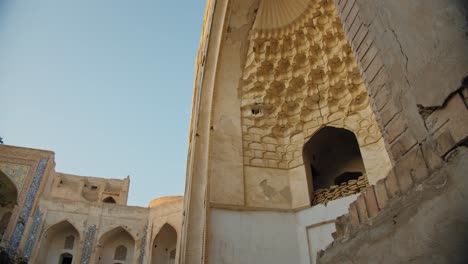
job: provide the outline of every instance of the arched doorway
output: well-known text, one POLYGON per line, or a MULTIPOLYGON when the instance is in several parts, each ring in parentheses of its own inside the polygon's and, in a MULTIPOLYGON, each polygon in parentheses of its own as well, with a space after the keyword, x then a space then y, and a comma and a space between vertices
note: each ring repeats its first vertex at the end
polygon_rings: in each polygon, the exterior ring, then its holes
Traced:
POLYGON ((323 203, 359 192, 368 185, 366 175, 366 173, 358 142, 353 132, 342 128, 328 127, 324 127, 314 134, 307 142, 304 146, 303 153, 304 164, 307 176, 311 183, 309 187, 313 196, 312 204, 323 203))
POLYGON ((79 246, 80 236, 77 230, 69 221, 63 221, 50 227, 45 233, 41 240, 40 252, 38 259, 38 263, 51 263, 68 264, 75 263, 76 253, 79 246))
POLYGON ((13 209, 17 202, 17 198, 18 194, 16 186, 7 175, 0 170, 0 242, 4 236, 11 219, 13 209))
POLYGON ((115 263, 122 264, 129 264, 133 263, 134 253, 135 241, 131 234, 127 230, 122 227, 118 227, 109 231, 102 236, 99 241, 98 256, 98 263, 107 264, 115 263))
POLYGON ((71 264, 73 261, 73 256, 71 254, 67 253, 63 253, 62 255, 61 253, 60 259, 58 263, 61 264, 71 264))
POLYGON ((152 258, 151 264, 174 264, 176 256, 177 234, 176 230, 169 224, 165 224, 160 230, 157 236, 155 237, 152 248, 152 258))

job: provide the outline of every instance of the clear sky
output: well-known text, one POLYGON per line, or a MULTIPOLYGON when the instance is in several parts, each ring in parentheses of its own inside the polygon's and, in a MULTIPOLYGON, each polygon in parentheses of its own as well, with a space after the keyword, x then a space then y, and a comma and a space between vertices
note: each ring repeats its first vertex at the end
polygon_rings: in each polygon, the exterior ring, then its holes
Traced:
POLYGON ((51 150, 55 151, 56 171, 78 175, 117 178, 131 177, 129 205, 147 206, 148 202, 154 198, 168 195, 183 195, 185 184, 185 175, 187 152, 187 138, 191 106, 195 60, 201 33, 205 4, 205 0, 180 0, 176 1, 144 0, 48 0, 34 1, 0 0, 0 135, 6 144, 51 150))

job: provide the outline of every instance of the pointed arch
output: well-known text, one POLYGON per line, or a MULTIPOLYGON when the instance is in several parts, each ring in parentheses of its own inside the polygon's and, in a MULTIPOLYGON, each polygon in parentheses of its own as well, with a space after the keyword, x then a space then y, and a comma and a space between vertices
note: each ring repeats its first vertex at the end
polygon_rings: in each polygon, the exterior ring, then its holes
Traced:
POLYGON ((153 264, 170 264, 175 263, 178 235, 176 230, 170 223, 165 223, 159 230, 156 235, 153 239, 151 245, 152 245, 151 262, 153 264))
POLYGON ((54 222, 56 223, 51 224, 45 228, 46 229, 42 232, 43 236, 47 234, 48 231, 61 225, 62 224, 68 224, 70 225, 77 231, 78 235, 78 239, 80 240, 82 239, 81 232, 81 228, 80 230, 74 222, 68 218, 62 218, 61 220, 54 222))
POLYGON ((179 233, 177 229, 174 224, 173 224, 168 221, 169 222, 165 222, 164 224, 153 230, 153 234, 152 241, 153 241, 163 228, 163 227, 167 226, 175 230, 177 237, 179 236, 179 233))
POLYGON ((73 223, 67 219, 65 219, 49 226, 42 235, 39 250, 38 263, 71 263, 70 260, 75 259, 79 247, 77 242, 81 239, 80 233, 73 223), (70 243, 72 239, 74 243, 70 243))
POLYGON ((133 263, 135 248, 135 242, 136 240, 134 236, 128 229, 123 226, 117 226, 105 232, 100 236, 98 244, 97 257, 98 258, 97 263, 133 263), (125 252, 125 258, 123 258, 123 252, 125 252))
POLYGON ((123 232, 127 234, 133 239, 131 240, 136 240, 136 238, 128 228, 122 225, 118 225, 120 226, 117 226, 109 228, 105 231, 99 236, 98 241, 102 241, 109 238, 111 236, 118 233, 123 232))

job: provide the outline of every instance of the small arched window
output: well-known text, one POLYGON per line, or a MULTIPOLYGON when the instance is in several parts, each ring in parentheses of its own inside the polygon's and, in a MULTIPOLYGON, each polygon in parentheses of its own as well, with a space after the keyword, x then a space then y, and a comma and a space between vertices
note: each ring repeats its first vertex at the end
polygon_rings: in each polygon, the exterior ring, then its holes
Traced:
POLYGON ((126 246, 120 245, 115 249, 114 260, 125 261, 127 257, 127 248, 125 247, 126 246))
POLYGON ((110 203, 115 204, 116 202, 114 198, 110 196, 106 198, 102 201, 105 203, 110 203))
POLYGON ((74 245, 75 237, 72 235, 70 235, 65 238, 64 249, 73 249, 74 245))

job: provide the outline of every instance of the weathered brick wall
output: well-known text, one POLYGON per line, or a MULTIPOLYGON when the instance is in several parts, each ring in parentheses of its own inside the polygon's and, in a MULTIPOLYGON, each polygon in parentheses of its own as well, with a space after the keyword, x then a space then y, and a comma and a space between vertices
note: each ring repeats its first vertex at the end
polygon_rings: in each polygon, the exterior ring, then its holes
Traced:
POLYGON ((352 214, 340 217, 335 241, 323 252, 319 253, 317 263, 341 263, 345 264, 358 263, 425 263, 467 263, 468 257, 466 250, 468 243, 467 239, 468 231, 468 213, 466 209, 468 205, 468 180, 466 176, 468 172, 468 148, 460 147, 452 151, 443 167, 432 174, 411 191, 389 200, 385 200, 385 209, 377 212, 374 216, 370 216, 375 209, 373 198, 377 197, 377 203, 380 209, 381 204, 378 195, 377 187, 375 185, 375 196, 371 190, 353 206, 359 206, 364 205, 364 213, 370 217, 360 223, 361 210, 353 209, 352 214), (349 220, 354 221, 353 225, 346 224, 349 220))
POLYGON ((334 0, 341 17, 345 33, 349 41, 368 89, 372 106, 384 136, 387 148, 394 164, 394 168, 385 179, 380 180, 375 186, 371 186, 350 205, 348 214, 337 219, 337 232, 333 235, 338 241, 358 230, 387 206, 389 200, 406 194, 434 172, 444 165, 447 154, 458 145, 465 144, 468 135, 467 86, 462 81, 468 73, 468 39, 465 35, 468 31, 465 18, 467 4, 457 0, 445 1, 434 0, 428 1, 414 1, 410 4, 398 1, 352 0, 334 0), (428 43, 421 44, 419 52, 414 48, 423 40, 428 43), (434 35, 431 39, 426 31, 433 31, 434 35), (394 8, 401 3, 401 9, 396 12, 394 8), (427 24, 418 24, 418 18, 427 24), (404 22, 408 23, 406 28, 401 27, 404 22), (405 14, 402 18, 400 12, 405 14))

